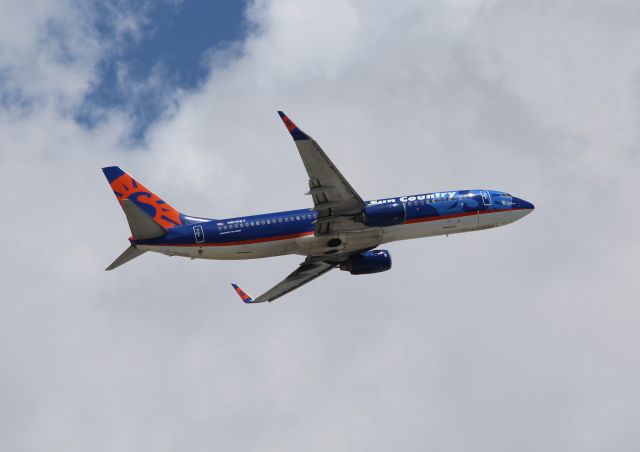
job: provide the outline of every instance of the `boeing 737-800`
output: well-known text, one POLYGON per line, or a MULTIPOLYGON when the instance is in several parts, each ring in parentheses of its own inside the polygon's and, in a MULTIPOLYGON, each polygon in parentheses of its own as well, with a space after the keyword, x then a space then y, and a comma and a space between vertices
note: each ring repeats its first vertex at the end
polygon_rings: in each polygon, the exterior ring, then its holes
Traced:
POLYGON ((299 128, 282 112, 278 112, 296 144, 309 178, 309 189, 307 193, 313 199, 313 207, 295 210, 222 219, 195 217, 179 212, 117 166, 102 169, 124 212, 131 230, 130 247, 105 270, 111 270, 148 251, 153 251, 172 256, 221 260, 262 258, 291 254, 303 255, 305 259, 296 270, 275 286, 256 298, 250 296, 236 284, 231 284, 245 303, 256 303, 275 300, 335 268, 358 275, 382 272, 391 269, 391 257, 387 250, 375 249, 381 245, 395 241, 481 230, 509 224, 529 214, 534 208, 531 203, 506 192, 486 189, 442 191, 364 201, 316 142, 299 128))

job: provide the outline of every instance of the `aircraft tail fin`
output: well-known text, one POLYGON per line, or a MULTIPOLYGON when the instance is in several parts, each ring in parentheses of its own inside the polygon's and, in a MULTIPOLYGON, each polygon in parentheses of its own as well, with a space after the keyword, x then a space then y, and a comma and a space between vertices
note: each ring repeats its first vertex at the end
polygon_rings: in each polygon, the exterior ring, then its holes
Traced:
POLYGON ((138 257, 147 251, 140 250, 132 245, 123 252, 113 263, 108 266, 105 270, 108 271, 112 270, 138 257))
POLYGON ((168 233, 167 229, 161 225, 144 211, 135 203, 129 199, 123 199, 121 204, 128 222, 134 240, 145 240, 160 237, 168 233))
MULTIPOLYGON (((130 219, 130 215, 127 211, 124 201, 129 201, 130 206, 135 206, 142 213, 151 219, 159 226, 163 228, 165 234, 167 229, 185 224, 186 217, 117 166, 111 166, 102 169, 116 197, 124 209, 128 219, 130 219)), ((129 212, 134 212, 133 207, 129 207, 129 212)), ((137 237, 134 232, 134 239, 142 239, 141 237, 137 237)))

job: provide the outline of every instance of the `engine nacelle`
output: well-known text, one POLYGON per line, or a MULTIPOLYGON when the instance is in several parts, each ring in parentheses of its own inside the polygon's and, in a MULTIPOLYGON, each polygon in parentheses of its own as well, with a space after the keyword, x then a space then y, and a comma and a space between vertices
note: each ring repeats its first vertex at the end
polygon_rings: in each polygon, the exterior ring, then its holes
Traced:
POLYGON ((362 216, 362 221, 366 226, 377 227, 387 227, 402 224, 406 219, 406 209, 404 204, 400 202, 394 202, 392 203, 377 204, 365 206, 362 216))
POLYGON ((345 262, 340 265, 340 269, 344 271, 348 271, 353 275, 370 274, 382 272, 389 270, 392 264, 390 253, 386 250, 373 250, 353 255, 345 262))

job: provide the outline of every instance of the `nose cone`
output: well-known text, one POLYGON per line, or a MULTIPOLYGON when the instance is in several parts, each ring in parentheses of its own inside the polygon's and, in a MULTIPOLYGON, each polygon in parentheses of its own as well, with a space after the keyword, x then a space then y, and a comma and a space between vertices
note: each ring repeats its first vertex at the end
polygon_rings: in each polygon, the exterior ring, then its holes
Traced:
POLYGON ((523 209, 532 210, 536 207, 533 204, 523 199, 515 197, 513 197, 513 202, 512 207, 515 209, 523 209))

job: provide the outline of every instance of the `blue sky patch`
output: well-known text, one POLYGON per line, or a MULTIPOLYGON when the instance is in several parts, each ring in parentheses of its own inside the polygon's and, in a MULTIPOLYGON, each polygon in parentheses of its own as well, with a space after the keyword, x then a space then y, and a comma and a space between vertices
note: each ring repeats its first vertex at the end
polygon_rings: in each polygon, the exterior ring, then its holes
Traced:
MULTIPOLYGON (((143 141, 147 128, 171 106, 170 94, 176 89, 193 89, 207 78, 208 69, 202 60, 211 49, 223 48, 242 38, 248 28, 243 15, 246 5, 246 0, 186 0, 178 4, 167 2, 158 2, 146 7, 142 36, 139 40, 133 39, 110 54, 99 64, 100 79, 87 95, 76 118, 79 123, 89 128, 99 124, 109 110, 118 109, 128 112, 133 121, 130 139, 136 142, 143 141)), ((97 27, 104 39, 113 39, 114 24, 108 23, 109 11, 99 11, 97 27)))

